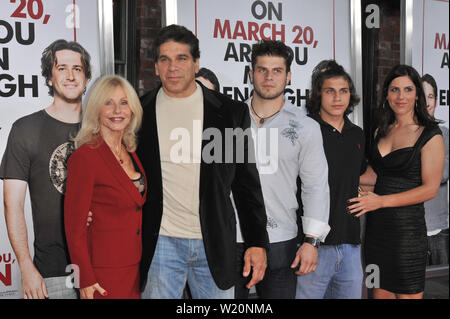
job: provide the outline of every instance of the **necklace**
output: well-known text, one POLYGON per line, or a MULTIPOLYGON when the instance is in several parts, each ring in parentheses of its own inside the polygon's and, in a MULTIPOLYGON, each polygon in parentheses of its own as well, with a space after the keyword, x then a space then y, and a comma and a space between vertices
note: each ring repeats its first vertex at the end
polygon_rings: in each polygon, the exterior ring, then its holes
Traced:
POLYGON ((266 117, 262 117, 258 115, 254 109, 252 104, 253 100, 252 100, 251 104, 251 108, 254 114, 260 119, 259 122, 261 124, 263 124, 265 121, 266 120, 272 117, 281 111, 279 110, 281 109, 278 110, 274 113, 273 114, 266 117))
POLYGON ((122 151, 122 144, 121 144, 119 152, 117 153, 113 151, 113 152, 115 156, 118 160, 121 165, 123 165, 124 161, 120 156, 120 155, 122 151))

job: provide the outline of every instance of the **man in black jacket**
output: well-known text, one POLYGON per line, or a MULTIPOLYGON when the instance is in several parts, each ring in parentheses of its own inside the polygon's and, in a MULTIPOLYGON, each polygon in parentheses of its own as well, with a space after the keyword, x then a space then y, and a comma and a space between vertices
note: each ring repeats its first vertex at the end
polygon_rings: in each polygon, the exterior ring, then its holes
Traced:
POLYGON ((193 298, 233 298, 233 286, 235 282, 235 264, 236 220, 230 198, 231 190, 237 207, 246 247, 245 263, 243 271, 244 276, 253 275, 248 287, 252 286, 263 278, 266 266, 266 249, 268 245, 268 236, 266 230, 266 214, 258 174, 254 160, 248 110, 244 103, 233 101, 221 94, 207 89, 194 80, 199 67, 198 39, 184 27, 173 25, 161 29, 154 46, 155 72, 160 78, 162 86, 142 97, 141 101, 144 109, 143 125, 139 137, 138 153, 148 177, 149 187, 147 201, 143 208, 143 222, 142 226, 143 250, 141 265, 141 286, 144 298, 180 298, 187 279, 193 298))

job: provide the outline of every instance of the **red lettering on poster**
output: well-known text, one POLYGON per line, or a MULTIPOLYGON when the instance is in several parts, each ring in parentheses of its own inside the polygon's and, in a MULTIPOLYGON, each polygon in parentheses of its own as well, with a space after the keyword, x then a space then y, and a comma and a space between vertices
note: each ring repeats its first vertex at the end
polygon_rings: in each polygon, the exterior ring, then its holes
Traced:
POLYGON ((213 36, 214 38, 231 39, 253 40, 257 41, 261 39, 266 40, 279 40, 285 43, 285 37, 286 33, 284 24, 277 26, 277 24, 264 23, 260 25, 255 22, 247 22, 246 24, 242 21, 237 21, 233 26, 229 20, 224 20, 223 23, 220 19, 216 19, 214 25, 214 31, 213 36))

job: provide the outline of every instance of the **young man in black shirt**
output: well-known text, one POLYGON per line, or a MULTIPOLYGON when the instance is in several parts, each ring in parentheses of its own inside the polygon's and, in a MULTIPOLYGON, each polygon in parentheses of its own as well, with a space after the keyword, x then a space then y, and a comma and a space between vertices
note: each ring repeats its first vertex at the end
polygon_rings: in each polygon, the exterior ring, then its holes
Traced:
POLYGON ((361 262, 360 241, 360 220, 353 217, 347 212, 347 200, 358 195, 359 176, 366 170, 364 151, 364 135, 362 129, 352 123, 347 117, 359 100, 352 80, 342 67, 332 60, 327 60, 320 63, 314 70, 311 83, 312 87, 307 105, 308 115, 317 121, 321 128, 325 153, 328 162, 329 172, 328 178, 330 190, 330 216, 329 223, 331 230, 324 243, 319 248, 319 262, 315 272, 297 278, 297 288, 296 297, 300 299, 317 299, 326 298, 330 299, 361 298, 363 274, 361 262))

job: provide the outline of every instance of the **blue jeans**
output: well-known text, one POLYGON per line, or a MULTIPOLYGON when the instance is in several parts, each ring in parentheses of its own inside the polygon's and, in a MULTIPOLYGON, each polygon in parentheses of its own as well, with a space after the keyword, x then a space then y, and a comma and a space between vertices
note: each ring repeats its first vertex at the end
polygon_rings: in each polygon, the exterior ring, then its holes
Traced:
POLYGON ((147 284, 142 294, 142 299, 181 299, 186 282, 187 280, 193 299, 234 299, 234 287, 224 291, 217 287, 212 277, 206 258, 203 241, 198 239, 188 239, 169 237, 160 235, 158 239, 153 259, 149 271, 147 284))
POLYGON ((361 299, 363 279, 363 272, 361 260, 361 250, 359 245, 341 244, 343 245, 323 245, 319 247, 319 259, 316 271, 302 276, 297 276, 297 282, 296 299, 361 299))

